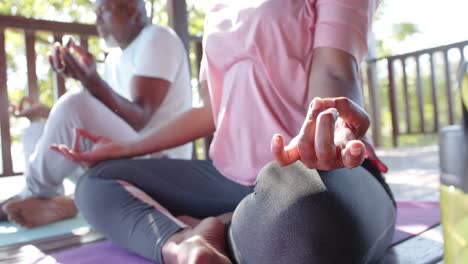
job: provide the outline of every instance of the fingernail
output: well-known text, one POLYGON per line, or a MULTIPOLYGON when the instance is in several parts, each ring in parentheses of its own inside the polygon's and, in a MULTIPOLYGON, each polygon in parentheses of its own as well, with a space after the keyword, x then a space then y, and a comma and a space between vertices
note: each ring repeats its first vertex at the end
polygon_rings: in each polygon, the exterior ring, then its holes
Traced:
POLYGON ((313 101, 313 105, 312 110, 316 110, 320 109, 321 105, 319 102, 319 100, 322 98, 316 97, 318 98, 314 98, 313 101))
POLYGON ((281 144, 279 135, 275 135, 273 139, 273 143, 275 147, 279 147, 281 144))
POLYGON ((335 108, 331 108, 331 110, 334 120, 337 120, 339 117, 339 113, 337 109, 335 108))
POLYGON ((361 147, 357 146, 352 146, 350 150, 351 155, 355 156, 357 157, 361 155, 362 151, 361 147))

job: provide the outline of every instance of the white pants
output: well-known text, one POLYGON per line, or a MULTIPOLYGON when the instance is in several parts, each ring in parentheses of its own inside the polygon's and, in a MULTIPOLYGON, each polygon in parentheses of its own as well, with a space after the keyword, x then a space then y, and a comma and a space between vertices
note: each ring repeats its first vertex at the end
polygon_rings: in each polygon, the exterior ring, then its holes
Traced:
MULTIPOLYGON (((70 92, 62 96, 57 102, 52 109, 45 125, 38 123, 34 123, 25 134, 23 142, 26 156, 31 152, 31 146, 35 146, 33 151, 29 157, 26 157, 26 166, 25 173, 26 183, 25 188, 22 193, 23 197, 35 196, 46 197, 54 196, 63 194, 63 181, 65 177, 78 173, 82 173, 84 169, 55 151, 49 149, 50 144, 64 144, 71 147, 74 139, 74 128, 83 128, 96 135, 105 136, 120 141, 128 141, 136 139, 139 135, 133 128, 99 101, 86 91, 81 92, 70 92)), ((184 150, 177 153, 186 153, 181 156, 172 158, 176 158, 187 159, 191 157, 191 144, 178 147, 184 150)), ((82 150, 90 150, 93 145, 89 142, 82 139, 81 146, 82 150)))

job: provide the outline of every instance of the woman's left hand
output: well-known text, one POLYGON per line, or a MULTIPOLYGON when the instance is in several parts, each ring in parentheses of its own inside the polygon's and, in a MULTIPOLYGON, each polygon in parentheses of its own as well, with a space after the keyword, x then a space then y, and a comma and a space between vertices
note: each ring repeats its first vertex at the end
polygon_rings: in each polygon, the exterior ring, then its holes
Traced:
POLYGON ((305 121, 298 135, 286 146, 283 137, 278 134, 273 136, 271 147, 272 152, 276 160, 280 165, 285 166, 293 163, 298 160, 305 164, 309 169, 330 170, 346 167, 353 168, 361 165, 364 160, 366 152, 366 147, 361 140, 364 136, 370 124, 370 118, 366 111, 349 99, 345 97, 338 97, 336 98, 315 98, 310 105, 305 121))
POLYGON ((109 138, 101 136, 97 136, 83 129, 75 128, 75 136, 73 142, 73 146, 71 147, 61 144, 52 144, 49 149, 56 151, 68 159, 74 162, 79 164, 83 167, 90 168, 94 166, 98 163, 102 161, 117 158, 119 158, 119 154, 121 149, 121 145, 117 143, 113 142, 113 140, 109 138), (93 146, 91 150, 81 150, 80 143, 82 139, 88 140, 92 142, 93 146))

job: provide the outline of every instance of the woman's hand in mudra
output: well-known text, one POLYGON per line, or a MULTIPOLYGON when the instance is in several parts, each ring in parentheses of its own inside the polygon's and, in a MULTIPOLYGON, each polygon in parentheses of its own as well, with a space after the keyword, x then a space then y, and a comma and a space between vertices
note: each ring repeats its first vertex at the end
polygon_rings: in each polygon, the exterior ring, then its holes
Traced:
POLYGON ((88 168, 92 167, 101 161, 112 159, 119 158, 120 153, 122 153, 123 146, 117 143, 113 142, 113 140, 109 138, 95 135, 83 129, 75 129, 75 136, 73 142, 73 146, 71 147, 61 144, 54 144, 49 147, 58 152, 70 160, 80 164, 84 167, 88 168), (82 139, 87 140, 93 144, 92 148, 89 150, 82 150, 81 147, 82 139))
POLYGON ((286 146, 283 137, 278 134, 273 136, 271 147, 272 152, 276 160, 280 165, 285 166, 299 160, 311 169, 330 170, 346 167, 353 168, 361 165, 364 160, 366 152, 365 144, 359 139, 363 138, 370 124, 370 119, 366 111, 349 99, 345 97, 339 97, 337 98, 315 98, 310 105, 305 121, 298 135, 292 139, 290 143, 286 146))

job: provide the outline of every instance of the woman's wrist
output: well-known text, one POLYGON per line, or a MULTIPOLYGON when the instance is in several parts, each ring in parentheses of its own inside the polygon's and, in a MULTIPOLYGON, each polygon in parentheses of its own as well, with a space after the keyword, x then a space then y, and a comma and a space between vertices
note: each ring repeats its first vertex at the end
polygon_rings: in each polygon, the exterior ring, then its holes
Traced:
POLYGON ((148 153, 142 153, 141 146, 141 144, 139 140, 134 140, 136 141, 133 141, 123 144, 121 150, 121 157, 124 158, 130 158, 146 154, 148 153))

